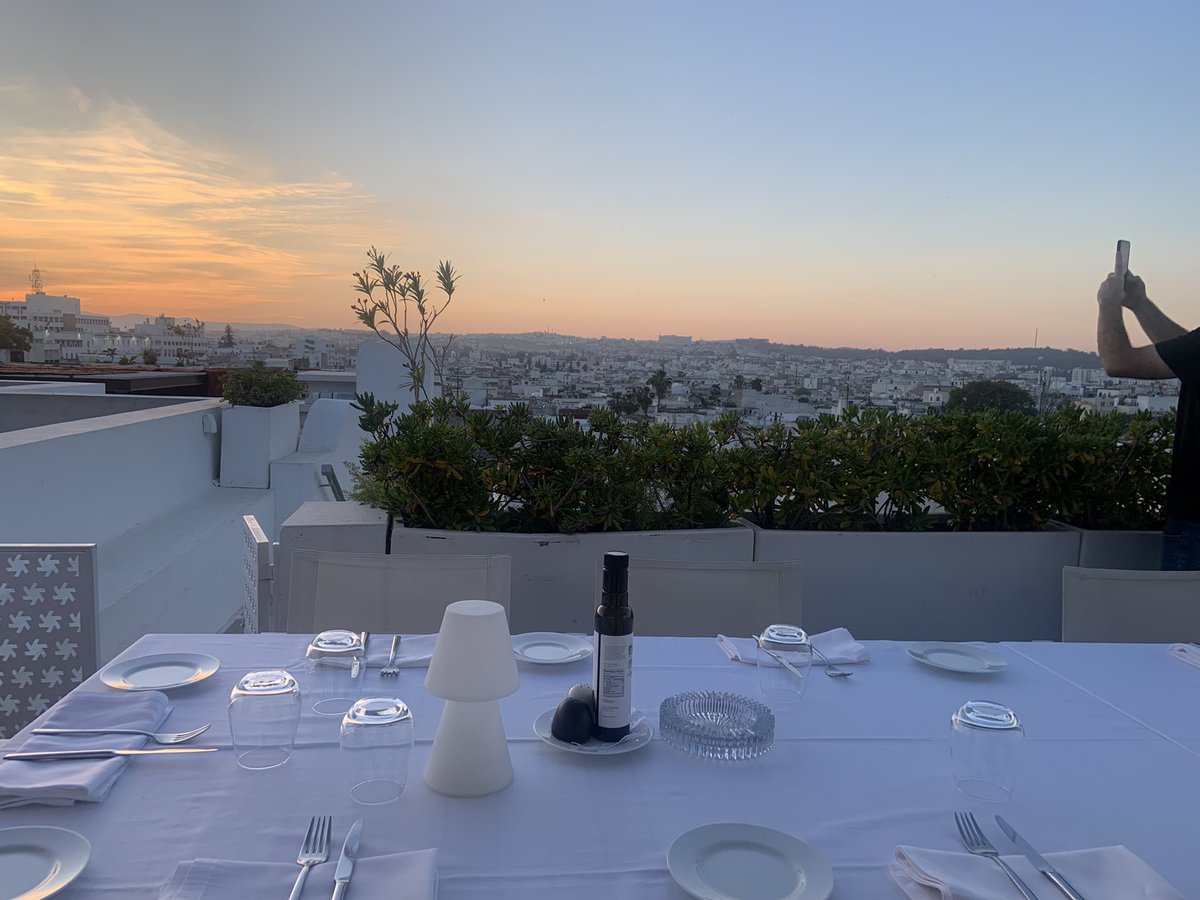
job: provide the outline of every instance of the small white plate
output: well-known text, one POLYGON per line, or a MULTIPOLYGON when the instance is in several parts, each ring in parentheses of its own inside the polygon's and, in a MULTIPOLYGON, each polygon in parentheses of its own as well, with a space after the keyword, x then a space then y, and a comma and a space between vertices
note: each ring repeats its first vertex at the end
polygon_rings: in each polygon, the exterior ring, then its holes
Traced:
POLYGON ((653 735, 652 726, 644 715, 635 710, 633 712, 634 723, 629 735, 617 742, 611 743, 600 741, 594 738, 582 745, 559 740, 551 734, 551 726, 555 710, 551 709, 540 715, 534 723, 534 734, 550 745, 569 752, 595 756, 624 754, 638 749, 650 743, 653 735))
POLYGON ((47 826, 26 826, 0 829, 0 890, 5 898, 13 900, 40 900, 56 894, 69 884, 82 872, 89 860, 91 851, 90 843, 81 835, 71 830, 47 826))
POLYGON ((814 849, 788 834, 761 826, 731 823, 704 825, 678 837, 667 852, 667 861, 671 876, 684 891, 700 900, 826 900, 832 895, 834 880, 832 868, 814 849))
POLYGON ((115 689, 131 691, 164 690, 185 686, 207 678, 220 669, 220 660, 207 654, 181 652, 154 654, 111 663, 101 671, 100 678, 103 683, 115 689))
POLYGON ((593 653, 591 641, 581 636, 568 634, 535 632, 514 635, 512 639, 515 657, 520 661, 538 664, 559 664, 573 662, 588 657, 593 653))
POLYGON ((990 674, 1006 668, 1007 662, 1004 658, 990 651, 967 644, 942 642, 919 642, 910 645, 907 649, 908 654, 917 661, 936 668, 962 673, 975 674, 990 674))

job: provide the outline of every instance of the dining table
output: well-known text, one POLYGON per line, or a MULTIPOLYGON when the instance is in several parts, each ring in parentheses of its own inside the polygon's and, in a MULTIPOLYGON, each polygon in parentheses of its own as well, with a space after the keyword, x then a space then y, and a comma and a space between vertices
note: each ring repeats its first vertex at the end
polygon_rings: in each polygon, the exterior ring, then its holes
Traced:
MULTIPOLYGON (((292 864, 311 816, 333 816, 332 866, 349 825, 361 817, 363 858, 436 847, 440 899, 541 900, 687 900, 667 869, 667 849, 682 834, 706 823, 749 823, 783 831, 815 849, 834 869, 834 899, 904 898, 888 871, 898 845, 962 851, 953 813, 972 810, 1004 854, 1015 852, 993 824, 993 813, 1001 813, 1043 852, 1124 845, 1188 898, 1200 898, 1200 832, 1191 813, 1200 811, 1200 670, 1171 657, 1165 645, 979 643, 1005 660, 1005 668, 979 675, 940 670, 914 659, 906 642, 866 641, 870 661, 847 666, 853 677, 830 679, 814 664, 799 703, 770 704, 776 720, 773 748, 753 761, 717 762, 691 756, 660 739, 657 710, 664 699, 684 691, 717 689, 763 700, 755 666, 729 660, 713 638, 636 637, 631 700, 654 727, 654 740, 632 752, 601 757, 567 752, 536 737, 532 723, 559 703, 574 684, 591 681, 591 658, 558 665, 519 664, 520 688, 499 703, 515 777, 509 786, 485 797, 461 798, 435 793, 421 779, 444 703, 424 689, 425 667, 408 667, 390 679, 369 668, 361 686, 363 696, 400 697, 413 713, 415 740, 406 788, 394 803, 365 807, 350 799, 339 754, 339 719, 303 709, 292 756, 284 765, 265 771, 244 770, 234 762, 227 713, 231 689, 249 671, 283 668, 296 674, 303 693, 306 635, 149 634, 125 650, 118 661, 155 653, 201 652, 220 659, 220 669, 201 681, 166 692, 173 708, 162 728, 177 732, 211 722, 211 729, 190 743, 219 753, 134 758, 102 801, 62 807, 34 805, 0 810, 0 826, 51 825, 75 830, 92 844, 90 862, 61 898, 156 899, 181 861, 199 858, 292 864), (991 700, 1015 710, 1024 728, 1013 796, 1000 804, 972 799, 956 790, 950 765, 951 716, 967 700, 991 700)), ((116 692, 93 675, 76 692, 116 692)), ((5 750, 18 750, 30 732, 26 727, 5 750)))

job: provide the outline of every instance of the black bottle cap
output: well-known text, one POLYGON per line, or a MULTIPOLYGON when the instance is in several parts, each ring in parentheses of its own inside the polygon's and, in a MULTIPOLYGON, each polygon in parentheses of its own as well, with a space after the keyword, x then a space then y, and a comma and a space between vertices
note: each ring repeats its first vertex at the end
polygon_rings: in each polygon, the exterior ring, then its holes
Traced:
POLYGON ((603 583, 602 588, 605 596, 619 604, 626 602, 628 587, 628 555, 623 552, 605 552, 603 559, 603 583))
POLYGON ((618 551, 609 551, 604 554, 603 562, 606 569, 627 570, 629 557, 627 553, 618 551))

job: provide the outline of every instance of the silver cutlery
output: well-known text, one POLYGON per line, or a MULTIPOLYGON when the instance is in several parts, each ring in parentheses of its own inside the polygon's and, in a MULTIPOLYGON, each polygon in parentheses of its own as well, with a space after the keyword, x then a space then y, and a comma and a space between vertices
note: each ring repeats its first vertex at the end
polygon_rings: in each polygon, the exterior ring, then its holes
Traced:
POLYGON ((217 748, 176 748, 143 750, 107 749, 93 749, 15 752, 4 754, 4 759, 11 760, 44 761, 88 759, 100 759, 130 756, 200 753, 216 752, 217 748))
POLYGON ((1000 866, 1027 900, 1037 900, 1036 896, 1020 877, 1002 858, 981 830, 973 814, 968 813, 955 813, 955 820, 963 844, 970 853, 992 859, 1000 866))
POLYGON ((31 731, 35 734, 54 735, 138 735, 148 737, 158 744, 171 745, 185 742, 205 732, 211 727, 211 723, 189 731, 175 733, 156 733, 142 730, 122 728, 94 728, 90 729, 70 728, 36 728, 31 731))
POLYGON ((363 824, 363 820, 359 819, 351 827, 345 840, 335 872, 335 885, 331 900, 342 900, 345 896, 353 871, 357 857, 363 824))
POLYGON ((301 895, 310 867, 328 861, 331 832, 331 816, 320 817, 314 816, 311 820, 297 857, 297 863, 301 867, 288 900, 297 900, 301 895))
POLYGON ((401 640, 401 636, 397 633, 393 638, 387 662, 380 672, 382 677, 398 676, 400 671, 399 667, 395 663, 401 640))
POLYGON ((810 643, 811 650, 825 663, 825 674, 832 678, 847 678, 851 676, 853 672, 841 669, 832 664, 826 656, 813 645, 810 643))
POLYGON ((758 647, 787 669, 799 679, 804 680, 805 676, 787 660, 773 651, 769 648, 764 646, 760 636, 754 634, 753 638, 758 646, 758 647))
POLYGON ((1008 838, 1022 853, 1031 864, 1036 868, 1049 880, 1070 900, 1085 900, 1056 869, 1052 866, 1005 820, 1001 816, 995 815, 996 821, 1008 838))
POLYGON ((367 666, 367 646, 370 632, 365 630, 360 633, 360 640, 361 652, 360 656, 354 658, 352 662, 350 675, 351 679, 357 679, 360 672, 360 668, 367 666))

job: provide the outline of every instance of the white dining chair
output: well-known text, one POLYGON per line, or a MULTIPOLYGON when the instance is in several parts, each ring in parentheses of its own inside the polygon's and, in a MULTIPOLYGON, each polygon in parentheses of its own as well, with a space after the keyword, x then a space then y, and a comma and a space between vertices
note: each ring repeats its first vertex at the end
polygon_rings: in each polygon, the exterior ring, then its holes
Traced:
POLYGON ((1069 642, 1160 643, 1200 640, 1200 572, 1150 571, 1063 567, 1063 610, 1062 639, 1069 642))
MULTIPOLYGON (((635 615, 635 633, 640 635, 712 637, 718 634, 741 637, 757 634, 768 625, 777 623, 800 624, 802 611, 800 577, 801 565, 796 562, 693 562, 638 559, 631 558, 629 564, 630 603, 635 615)), ((602 559, 597 561, 597 599, 600 595, 602 559)))
POLYGON ((446 605, 462 599, 485 599, 501 604, 508 612, 511 584, 511 558, 507 556, 411 556, 296 550, 292 554, 286 629, 290 633, 314 633, 333 628, 390 633, 436 633, 440 627, 446 605))
POLYGON ((271 630, 270 625, 274 615, 274 557, 278 549, 278 542, 271 542, 254 515, 244 515, 243 520, 243 577, 244 599, 240 623, 234 623, 233 630, 248 634, 255 634, 271 630))
POLYGON ((10 738, 95 672, 98 665, 98 596, 95 544, 0 544, 0 659, 0 739, 10 738))

